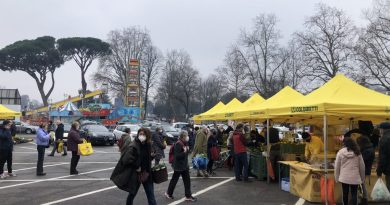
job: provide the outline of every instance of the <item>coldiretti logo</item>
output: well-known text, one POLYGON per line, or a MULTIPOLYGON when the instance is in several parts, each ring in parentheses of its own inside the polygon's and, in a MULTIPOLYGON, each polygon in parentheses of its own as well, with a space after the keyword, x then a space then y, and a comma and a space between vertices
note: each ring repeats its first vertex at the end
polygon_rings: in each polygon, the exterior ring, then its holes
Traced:
POLYGON ((265 112, 259 111, 255 112, 251 112, 250 114, 251 116, 256 115, 260 115, 265 114, 265 112))
POLYGON ((311 112, 318 111, 318 106, 307 106, 303 107, 291 107, 291 111, 292 113, 303 112, 311 112))
POLYGON ((225 117, 231 117, 235 114, 233 113, 227 113, 226 112, 225 117))

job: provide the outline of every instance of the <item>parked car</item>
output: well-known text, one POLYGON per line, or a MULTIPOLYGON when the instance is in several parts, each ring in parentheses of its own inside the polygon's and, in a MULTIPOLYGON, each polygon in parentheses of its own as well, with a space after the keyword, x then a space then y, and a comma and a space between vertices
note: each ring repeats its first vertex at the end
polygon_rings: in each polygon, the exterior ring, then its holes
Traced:
POLYGON ((178 123, 173 123, 172 126, 178 131, 180 131, 188 125, 190 123, 180 122, 176 122, 178 123))
POLYGON ((71 128, 71 124, 65 123, 63 123, 64 127, 64 134, 63 138, 64 136, 63 140, 65 144, 66 143, 68 138, 68 133, 70 132, 71 128))
POLYGON ((16 122, 15 120, 15 124, 17 129, 17 133, 22 133, 29 134, 36 133, 39 128, 38 126, 29 125, 29 124, 22 122, 16 122))
POLYGON ((103 145, 109 144, 112 146, 116 143, 116 139, 114 134, 110 132, 109 131, 106 127, 102 125, 92 124, 89 124, 81 126, 81 135, 93 144, 105 144, 103 145))
POLYGON ((166 133, 167 137, 167 142, 168 144, 172 144, 176 142, 178 139, 180 134, 181 133, 177 131, 173 126, 167 125, 162 125, 163 133, 166 133))
POLYGON ((135 137, 136 136, 138 131, 141 127, 135 124, 125 124, 123 125, 118 125, 113 132, 116 138, 118 141, 125 132, 123 131, 127 128, 130 128, 131 132, 130 136, 133 141, 135 137))

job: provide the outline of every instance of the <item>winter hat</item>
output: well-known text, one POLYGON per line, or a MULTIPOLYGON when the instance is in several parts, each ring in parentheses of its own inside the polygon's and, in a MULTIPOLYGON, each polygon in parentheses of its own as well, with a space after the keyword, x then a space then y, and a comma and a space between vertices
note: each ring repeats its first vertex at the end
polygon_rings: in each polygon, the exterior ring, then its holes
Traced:
POLYGON ((379 126, 380 129, 390 129, 390 122, 382 122, 379 126))

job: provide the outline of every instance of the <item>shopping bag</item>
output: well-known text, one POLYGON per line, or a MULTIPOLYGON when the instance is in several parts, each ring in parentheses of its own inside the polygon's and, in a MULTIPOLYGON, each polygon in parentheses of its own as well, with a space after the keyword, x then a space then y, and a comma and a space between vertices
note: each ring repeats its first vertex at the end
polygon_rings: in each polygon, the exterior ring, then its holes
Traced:
POLYGON ((195 169, 204 170, 207 168, 208 160, 208 158, 202 155, 198 155, 192 160, 193 166, 195 169))
POLYGON ((275 175, 273 167, 270 159, 267 159, 267 169, 269 177, 273 180, 275 180, 275 175))
POLYGON ((211 160, 216 161, 219 159, 219 155, 220 153, 218 147, 214 146, 213 147, 212 146, 210 150, 211 154, 211 160))
POLYGON ((57 153, 62 153, 63 151, 63 147, 64 145, 63 140, 59 140, 57 148, 57 153))
POLYGON ((152 178, 154 183, 159 184, 163 182, 168 181, 168 175, 167 168, 164 162, 163 164, 159 164, 153 167, 152 170, 152 178))
POLYGON ((79 144, 78 145, 78 154, 84 156, 89 156, 89 155, 93 154, 93 149, 91 143, 90 143, 85 140, 83 140, 83 143, 79 144))
POLYGON ((379 178, 375 184, 373 189, 371 193, 371 198, 375 201, 390 201, 390 193, 385 184, 381 178, 379 178))
POLYGON ((322 175, 320 180, 321 186, 321 199, 324 204, 327 197, 328 204, 331 205, 335 205, 334 193, 334 189, 335 185, 334 179, 327 179, 327 187, 325 187, 325 177, 323 176, 322 175), (325 190, 327 190, 327 196, 326 198, 325 190))

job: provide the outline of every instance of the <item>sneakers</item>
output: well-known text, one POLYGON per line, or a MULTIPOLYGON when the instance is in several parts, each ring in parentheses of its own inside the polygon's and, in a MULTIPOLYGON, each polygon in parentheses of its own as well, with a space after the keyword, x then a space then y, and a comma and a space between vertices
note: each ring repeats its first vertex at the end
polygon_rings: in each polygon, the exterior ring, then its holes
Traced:
POLYGON ((50 154, 46 155, 49 156, 54 157, 54 154, 50 154))
POLYGON ((7 174, 6 176, 4 173, 0 175, 0 179, 6 179, 7 178, 7 174))
POLYGON ((12 177, 16 177, 16 174, 14 173, 8 173, 8 176, 12 177))
POLYGON ((192 196, 191 197, 187 197, 186 196, 185 201, 190 202, 196 202, 197 200, 198 199, 192 196))
POLYGON ((172 199, 173 201, 174 197, 173 196, 168 194, 169 193, 164 192, 166 193, 164 194, 167 199, 172 199))

